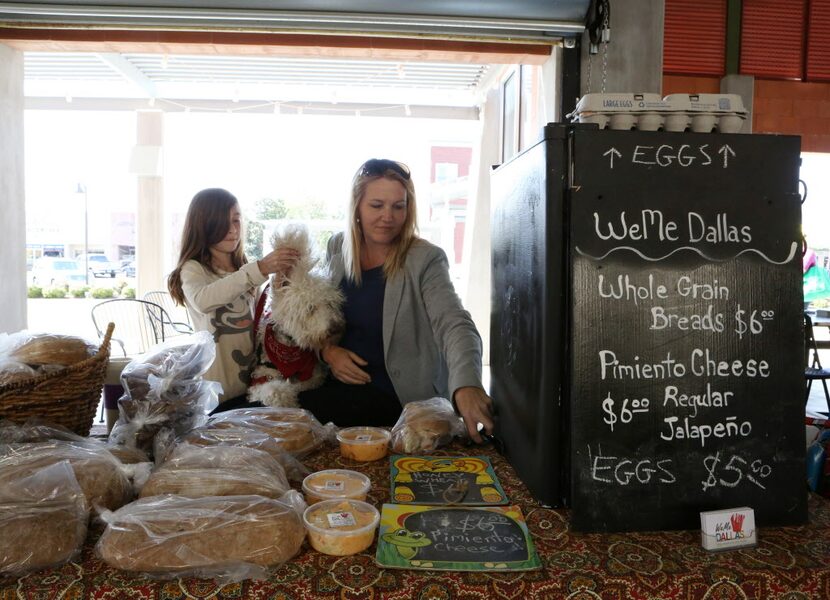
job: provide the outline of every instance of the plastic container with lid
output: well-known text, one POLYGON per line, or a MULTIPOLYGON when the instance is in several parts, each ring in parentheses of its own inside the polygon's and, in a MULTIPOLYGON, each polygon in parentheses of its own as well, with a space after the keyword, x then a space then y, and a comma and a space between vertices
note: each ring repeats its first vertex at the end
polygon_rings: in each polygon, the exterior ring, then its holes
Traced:
POLYGON ((367 462, 381 459, 387 455, 389 442, 391 435, 388 430, 374 427, 361 427, 344 428, 336 435, 340 445, 340 452, 342 456, 358 461, 367 462))
POLYGON ((366 476, 355 471, 340 469, 330 469, 316 472, 305 477, 302 487, 306 500, 309 505, 326 500, 344 498, 365 501, 371 485, 370 479, 366 476))
POLYGON ((355 554, 364 550, 372 544, 379 521, 379 513, 375 507, 365 502, 349 499, 333 499, 319 502, 308 507, 303 514, 303 520, 308 533, 309 542, 314 549, 327 555, 342 556, 355 554))

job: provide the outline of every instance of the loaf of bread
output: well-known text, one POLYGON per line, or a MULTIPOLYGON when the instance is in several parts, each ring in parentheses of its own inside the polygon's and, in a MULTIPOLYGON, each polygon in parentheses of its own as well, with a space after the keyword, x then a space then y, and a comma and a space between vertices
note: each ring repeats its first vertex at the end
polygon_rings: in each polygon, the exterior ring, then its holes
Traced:
POLYGON ((138 449, 121 446, 110 445, 96 438, 83 437, 62 426, 48 423, 37 418, 32 418, 21 424, 6 420, 0 420, 0 444, 23 443, 44 442, 58 440, 71 442, 75 444, 93 449, 97 452, 110 452, 124 464, 146 462, 150 459, 145 453, 138 449))
POLYGON ((36 376, 40 373, 27 364, 11 359, 0 359, 0 385, 4 385, 26 380, 36 376))
POLYGON ((69 462, 90 509, 98 506, 113 510, 125 505, 132 498, 132 487, 120 461, 110 454, 95 447, 61 440, 47 442, 12 444, 0 447, 0 488, 9 482, 32 470, 44 468, 64 460, 69 462))
POLYGON ((260 495, 276 499, 282 496, 290 489, 283 467, 272 457, 263 451, 241 447, 223 447, 219 446, 206 448, 185 445, 175 449, 170 458, 153 472, 141 490, 140 497, 165 494, 171 494, 195 498, 209 496, 260 495))
POLYGON ((398 421, 392 430, 390 443, 393 452, 407 454, 420 454, 430 452, 443 445, 449 444, 456 435, 461 435, 464 430, 463 422, 455 412, 450 402, 443 398, 433 398, 428 400, 411 402, 406 404, 398 421))
POLYGON ((97 347, 78 337, 62 335, 44 334, 40 334, 32 336, 25 342, 13 350, 9 356, 13 359, 32 366, 55 365, 66 367, 90 358, 98 351, 97 347))
POLYGON ((140 492, 141 498, 166 494, 178 495, 190 498, 201 498, 209 496, 225 496, 258 495, 276 499, 282 496, 288 489, 287 485, 282 485, 273 474, 243 469, 236 470, 211 468, 182 468, 178 469, 162 467, 152 473, 140 492))
POLYGON ((31 470, 16 470, 14 475, 5 472, 0 489, 0 575, 17 575, 24 572, 54 566, 69 560, 80 550, 86 534, 88 515, 86 502, 70 465, 64 460, 44 468, 31 470))
POLYGON ((140 499, 115 512, 102 515, 107 525, 96 547, 96 553, 109 565, 122 570, 152 573, 197 573, 203 576, 216 571, 225 573, 230 568, 247 564, 264 567, 281 564, 296 555, 302 544, 305 532, 300 515, 289 504, 259 496, 234 496, 191 499, 174 496, 159 496, 140 499))
POLYGON ((192 446, 196 448, 225 448, 234 447, 254 449, 266 453, 277 461, 283 468, 290 481, 301 481, 310 471, 294 456, 282 448, 281 443, 264 431, 252 428, 231 426, 215 429, 205 426, 191 431, 178 439, 164 452, 157 452, 157 462, 162 462, 168 460, 181 448, 192 446))
POLYGON ((245 409, 229 411, 215 415, 208 422, 208 426, 215 429, 245 427, 257 429, 266 433, 274 439, 282 449, 298 457, 304 456, 322 445, 328 436, 328 432, 310 412, 299 409, 245 409))

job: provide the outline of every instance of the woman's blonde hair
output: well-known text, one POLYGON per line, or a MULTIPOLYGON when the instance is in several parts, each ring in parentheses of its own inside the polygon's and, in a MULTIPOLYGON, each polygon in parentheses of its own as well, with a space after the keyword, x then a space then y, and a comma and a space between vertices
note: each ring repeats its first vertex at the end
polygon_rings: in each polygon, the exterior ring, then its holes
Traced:
POLYGON ((383 265, 384 276, 389 279, 403 268, 408 250, 418 237, 416 200, 414 187, 408 167, 401 163, 385 159, 369 159, 358 169, 353 179, 348 218, 349 222, 345 232, 342 249, 346 276, 358 286, 361 282, 361 271, 360 258, 363 241, 363 235, 359 220, 359 205, 365 194, 367 186, 373 181, 383 178, 399 182, 405 188, 406 200, 406 216, 399 236, 396 241, 395 248, 388 255, 383 265))
MULTIPOLYGON (((230 229, 230 213, 232 208, 239 205, 236 197, 226 190, 219 188, 210 188, 198 192, 193 198, 189 206, 183 229, 180 253, 176 268, 169 274, 167 283, 169 292, 177 304, 184 305, 185 301, 181 281, 181 269, 188 260, 195 260, 211 272, 216 272, 212 265, 211 247, 224 239, 230 229)), ((232 265, 237 269, 247 263, 241 235, 239 245, 231 256, 232 265)))

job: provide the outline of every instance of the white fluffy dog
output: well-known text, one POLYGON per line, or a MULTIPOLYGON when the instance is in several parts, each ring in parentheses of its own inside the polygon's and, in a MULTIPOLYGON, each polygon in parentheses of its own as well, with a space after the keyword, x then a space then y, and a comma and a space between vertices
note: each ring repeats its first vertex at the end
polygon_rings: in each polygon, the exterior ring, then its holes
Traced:
POLYGON ((317 355, 327 340, 340 335, 344 327, 342 312, 343 295, 325 273, 314 268, 317 262, 313 256, 307 228, 302 225, 289 225, 272 235, 271 242, 272 248, 289 247, 299 251, 299 260, 285 279, 272 275, 267 291, 267 306, 261 309, 262 299, 257 309, 256 328, 257 360, 247 398, 274 407, 297 407, 298 392, 318 387, 325 380, 325 371, 317 355))

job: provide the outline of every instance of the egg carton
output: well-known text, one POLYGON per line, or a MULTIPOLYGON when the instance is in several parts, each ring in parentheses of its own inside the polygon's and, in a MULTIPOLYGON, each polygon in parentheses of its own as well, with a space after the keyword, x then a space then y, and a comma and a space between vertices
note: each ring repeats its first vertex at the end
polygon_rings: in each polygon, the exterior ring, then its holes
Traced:
POLYGON ((657 131, 661 130, 678 132, 682 131, 736 133, 740 131, 747 115, 740 96, 732 94, 672 94, 663 98, 653 93, 616 93, 612 94, 587 94, 580 99, 574 111, 568 115, 574 122, 597 124, 600 129, 657 131))

